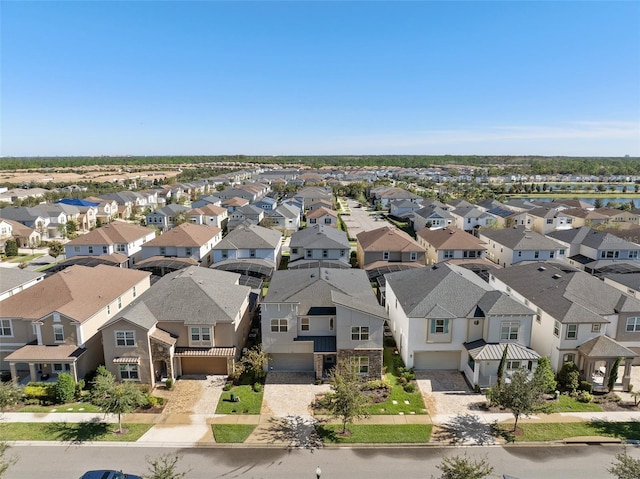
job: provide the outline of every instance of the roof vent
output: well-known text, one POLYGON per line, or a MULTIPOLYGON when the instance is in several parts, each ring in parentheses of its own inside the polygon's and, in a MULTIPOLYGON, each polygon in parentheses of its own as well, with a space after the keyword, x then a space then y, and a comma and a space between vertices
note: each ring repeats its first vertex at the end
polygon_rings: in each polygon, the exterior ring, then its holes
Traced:
POLYGON ((547 269, 543 266, 540 266, 538 269, 538 271, 544 271, 547 269))
POLYGON ((560 274, 555 274, 551 277, 554 279, 558 279, 562 277, 560 274))

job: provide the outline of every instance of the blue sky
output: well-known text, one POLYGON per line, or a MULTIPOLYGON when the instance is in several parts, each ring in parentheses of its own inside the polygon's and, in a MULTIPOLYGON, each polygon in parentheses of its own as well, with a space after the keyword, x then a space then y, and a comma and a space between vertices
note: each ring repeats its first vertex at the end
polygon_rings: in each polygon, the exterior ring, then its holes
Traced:
POLYGON ((238 154, 255 155, 395 154, 446 154, 640 156, 640 2, 507 1, 436 2, 188 1, 1 1, 1 156, 238 154))

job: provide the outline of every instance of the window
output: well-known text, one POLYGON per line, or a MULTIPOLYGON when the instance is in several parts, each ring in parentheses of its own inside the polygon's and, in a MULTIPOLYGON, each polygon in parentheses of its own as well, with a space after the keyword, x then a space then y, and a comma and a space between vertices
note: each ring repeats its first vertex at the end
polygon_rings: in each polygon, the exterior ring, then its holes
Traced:
POLYGON ((70 370, 70 364, 66 363, 55 363, 54 362, 53 367, 54 372, 58 373, 65 372, 69 372, 70 370))
POLYGON ((417 259, 417 252, 411 252, 410 255, 410 261, 416 261, 417 259))
POLYGON ((107 315, 110 315, 111 313, 111 308, 110 304, 109 305, 108 304, 106 308, 107 312, 107 315))
POLYGON ((308 317, 303 317, 305 318, 301 318, 301 331, 309 331, 310 327, 310 322, 308 317))
POLYGON ((553 219, 547 219, 546 222, 546 224, 553 224, 553 219))
POLYGON ((187 256, 191 256, 192 252, 192 248, 185 248, 185 255, 187 256))
POLYGON ((566 335, 566 339, 577 339, 577 335, 578 325, 576 324, 568 324, 567 326, 566 335))
POLYGON ((226 259, 227 257, 228 259, 228 250, 224 249, 225 250, 221 250, 221 254, 222 258, 226 259))
POLYGON ((107 246, 103 246, 102 248, 103 254, 107 254, 108 252, 108 248, 107 246))
POLYGON ((501 340, 518 340, 519 322, 503 322, 501 325, 501 340))
POLYGON ((135 298, 137 294, 136 291, 136 286, 133 286, 132 290, 132 294, 133 298, 135 298))
POLYGON ((327 217, 324 219, 324 223, 326 224, 330 224, 328 225, 332 224, 332 219, 331 217, 327 217))
POLYGON ((256 257, 256 250, 254 249, 250 249, 249 252, 249 257, 254 258, 256 257))
POLYGON ((360 327, 354 327, 350 328, 352 329, 351 336, 352 334, 352 340, 357 341, 369 340, 369 327, 360 326, 362 327, 360 327))
POLYGON ((559 322, 555 320, 554 324, 554 328, 553 332, 554 336, 559 337, 561 327, 559 322))
POLYGON ((431 319, 431 325, 430 332, 433 334, 449 334, 449 319, 431 319))
POLYGON ((629 332, 635 332, 640 331, 640 317, 631 317, 626 319, 626 331, 629 332))
POLYGON ((452 250, 444 250, 443 253, 443 258, 446 259, 450 259, 454 257, 454 251, 452 250))
POLYGON ((328 258, 328 250, 324 249, 326 250, 322 250, 322 257, 324 258, 328 258))
POLYGON ((115 331, 116 346, 121 347, 135 346, 135 331, 115 331))
POLYGON ((122 253, 126 252, 126 244, 116 244, 116 251, 122 253))
POLYGON ((291 253, 294 254, 298 254, 298 248, 291 248, 291 253))
POLYGON ((575 365, 575 354, 571 353, 569 353, 563 355, 563 363, 573 362, 575 365))
POLYGON ((521 257, 522 255, 522 251, 518 251, 518 257, 521 257))
POLYGON ((0 336, 7 337, 11 337, 13 336, 12 331, 12 325, 11 320, 7 319, 0 319, 0 336))
POLYGON ((593 323, 592 326, 591 331, 595 333, 601 331, 601 324, 599 323, 593 323))
POLYGON ((53 327, 54 337, 54 341, 57 343, 64 342, 64 329, 62 325, 54 325, 53 327))
POLYGON ((166 247, 161 247, 159 248, 160 252, 160 255, 165 256, 166 254, 166 247))
POLYGON ((118 309, 121 309, 122 307, 122 301, 121 297, 118 297, 117 302, 118 309))
POLYGON ((619 251, 601 251, 601 258, 610 259, 615 259, 619 258, 619 251))
POLYGON ((537 308, 536 320, 539 324, 541 321, 541 314, 542 312, 540 308, 537 308))
POLYGON ((346 249, 345 251, 344 249, 340 251, 340 256, 343 257, 346 255, 346 249))
POLYGON ((550 259, 553 259, 555 255, 555 251, 551 250, 549 254, 550 259))
POLYGON ((94 253, 93 246, 89 246, 88 249, 89 254, 93 254, 94 253))
POLYGON ((79 253, 81 248, 78 246, 74 246, 74 251, 75 253, 79 253))
POLYGON ((537 259, 540 257, 540 252, 538 251, 534 251, 534 258, 537 259))
POLYGON ((329 330, 332 331, 334 330, 334 318, 330 318, 329 323, 329 330))
POLYGON ((464 251, 463 253, 463 257, 466 258, 476 258, 477 254, 478 253, 474 250, 469 250, 471 251, 464 251))
POLYGON ((383 252, 383 260, 389 260, 389 253, 390 252, 387 251, 383 252))
POLYGON ((311 250, 306 250, 306 255, 305 253, 306 258, 312 258, 313 256, 313 251, 311 250))
POLYGON ((271 322, 271 332, 287 332, 288 330, 288 323, 287 319, 272 319, 271 322))
POLYGON ((119 367, 120 376, 121 380, 139 380, 138 365, 136 364, 120 364, 119 367))
POLYGON ((351 362, 353 369, 357 374, 361 374, 365 375, 369 373, 369 357, 352 357, 351 362))
POLYGON ((521 366, 521 362, 518 360, 510 360, 506 362, 506 369, 509 370, 515 370, 520 368, 521 366))
POLYGON ((561 256, 565 255, 565 251, 564 249, 560 249, 559 252, 559 253, 561 256))
POLYGON ((638 257, 638 251, 636 250, 634 251, 629 251, 628 255, 629 259, 637 259, 638 257))
POLYGON ((211 335, 210 331, 211 331, 210 327, 191 327, 191 342, 207 342, 211 341, 211 335))

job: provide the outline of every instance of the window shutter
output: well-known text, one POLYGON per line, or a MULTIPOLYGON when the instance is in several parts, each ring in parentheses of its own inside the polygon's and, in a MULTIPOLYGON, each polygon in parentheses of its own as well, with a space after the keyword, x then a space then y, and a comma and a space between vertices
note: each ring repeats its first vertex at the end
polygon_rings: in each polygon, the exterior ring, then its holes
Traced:
POLYGON ((430 330, 431 334, 435 334, 436 332, 436 321, 437 320, 433 319, 431 320, 430 321, 431 325, 430 330))
POLYGON ((446 334, 450 333, 449 332, 449 321, 448 319, 443 321, 444 324, 443 331, 446 334))

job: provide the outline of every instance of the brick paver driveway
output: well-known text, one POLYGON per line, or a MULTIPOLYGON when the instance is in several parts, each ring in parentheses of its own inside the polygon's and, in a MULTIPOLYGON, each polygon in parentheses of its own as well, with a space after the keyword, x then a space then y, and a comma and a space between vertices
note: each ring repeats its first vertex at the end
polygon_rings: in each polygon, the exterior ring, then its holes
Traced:
POLYGON ((317 395, 329 391, 330 386, 325 384, 321 385, 314 385, 314 373, 276 372, 269 372, 267 378, 264 390, 264 394, 262 410, 263 414, 270 414, 281 417, 292 416, 312 416, 310 406, 317 395))
POLYGON ((472 411, 477 409, 476 405, 480 402, 484 402, 485 398, 483 395, 476 394, 469 388, 460 371, 437 370, 435 371, 416 371, 416 379, 419 388, 425 398, 429 412, 432 416, 438 414, 467 414, 472 411))

